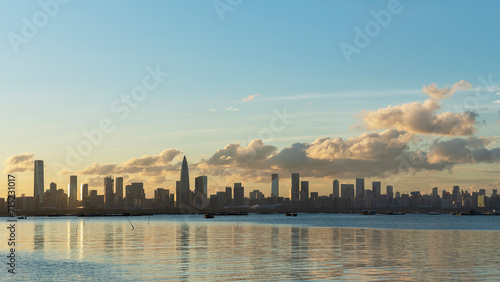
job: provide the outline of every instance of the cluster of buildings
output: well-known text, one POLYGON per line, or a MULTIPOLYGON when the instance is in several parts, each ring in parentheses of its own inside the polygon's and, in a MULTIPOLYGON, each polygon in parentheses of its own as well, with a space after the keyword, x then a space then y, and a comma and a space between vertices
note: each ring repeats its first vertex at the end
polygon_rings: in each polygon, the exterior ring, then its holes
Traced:
MULTIPOLYGON (((234 183, 234 187, 226 187, 224 191, 220 191, 208 196, 207 190, 208 176, 196 176, 194 190, 190 190, 189 172, 186 157, 184 157, 181 169, 180 180, 176 182, 175 192, 162 188, 157 188, 154 192, 154 198, 146 198, 143 183, 131 183, 125 186, 123 177, 104 177, 103 182, 104 194, 100 195, 96 190, 89 190, 89 185, 85 183, 78 185, 78 178, 74 175, 70 176, 70 181, 67 190, 57 188, 57 183, 51 182, 48 190, 44 190, 44 165, 42 160, 34 160, 34 192, 33 197, 21 196, 16 198, 16 210, 31 211, 53 209, 73 209, 77 208, 110 210, 115 209, 164 209, 187 208, 219 210, 224 208, 253 207, 264 207, 273 208, 279 206, 296 210, 321 209, 335 210, 409 208, 413 209, 424 208, 444 209, 483 208, 500 209, 500 198, 495 188, 490 197, 486 196, 486 191, 482 189, 471 193, 460 190, 460 186, 454 186, 452 193, 442 190, 440 195, 437 187, 432 189, 432 194, 422 194, 418 191, 414 191, 407 194, 395 193, 393 185, 387 185, 383 195, 381 182, 375 180, 371 184, 371 189, 365 189, 365 178, 357 178, 354 183, 341 183, 337 180, 333 180, 332 193, 328 196, 321 196, 316 192, 310 191, 309 182, 300 180, 300 173, 291 173, 291 187, 289 191, 289 197, 280 197, 279 174, 271 174, 271 195, 267 198, 259 189, 249 192, 249 197, 245 197, 245 190, 241 183, 234 183)), ((6 210, 5 198, 0 198, 0 210, 6 210)))

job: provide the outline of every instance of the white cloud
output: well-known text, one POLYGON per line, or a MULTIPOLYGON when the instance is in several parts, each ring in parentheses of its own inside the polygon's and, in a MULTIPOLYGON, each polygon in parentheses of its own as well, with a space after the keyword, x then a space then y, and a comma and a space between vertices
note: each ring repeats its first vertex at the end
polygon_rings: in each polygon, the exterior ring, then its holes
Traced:
POLYGON ((248 102, 252 101, 258 97, 263 96, 259 93, 255 94, 254 94, 247 97, 242 98, 243 103, 244 102, 248 102))

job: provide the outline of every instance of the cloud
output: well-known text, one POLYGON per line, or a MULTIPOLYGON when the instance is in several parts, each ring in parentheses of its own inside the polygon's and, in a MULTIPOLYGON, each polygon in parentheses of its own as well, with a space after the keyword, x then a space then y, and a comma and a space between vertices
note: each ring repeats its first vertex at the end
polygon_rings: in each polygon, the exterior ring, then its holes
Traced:
POLYGON ((248 102, 252 101, 258 97, 263 96, 259 93, 255 94, 254 94, 247 97, 242 98, 243 103, 244 102, 248 102))
POLYGON ((261 140, 257 139, 252 141, 251 141, 247 147, 244 147, 239 144, 229 144, 223 149, 218 149, 216 153, 211 156, 207 161, 207 165, 237 165, 240 167, 248 167, 248 164, 253 164, 254 167, 261 161, 266 160, 276 152, 277 148, 273 146, 265 145, 261 140))
POLYGON ((437 89, 435 83, 424 87, 423 91, 431 97, 422 103, 418 102, 406 103, 401 105, 391 106, 368 112, 362 111, 361 114, 364 122, 364 126, 368 129, 376 129, 393 128, 411 133, 461 136, 473 135, 477 130, 477 114, 469 111, 462 113, 444 112, 438 113, 440 107, 440 99, 448 98, 456 91, 471 85, 467 82, 461 81, 454 84, 452 88, 444 89, 437 89))
POLYGON ((488 139, 482 138, 471 137, 466 139, 454 138, 450 140, 442 141, 436 140, 431 147, 429 154, 429 162, 434 163, 443 161, 452 162, 457 164, 470 163, 478 163, 482 162, 487 163, 496 163, 500 162, 500 148, 495 148, 489 149, 485 147, 491 142, 488 139))
POLYGON ((410 151, 408 143, 413 139, 413 135, 405 132, 390 129, 380 133, 374 132, 364 134, 344 140, 340 138, 320 138, 312 143, 296 143, 279 151, 274 146, 266 145, 260 140, 254 140, 246 147, 236 144, 229 144, 212 155, 209 159, 197 164, 197 169, 203 170, 204 174, 229 178, 232 173, 238 175, 240 181, 269 181, 269 174, 274 173, 289 174, 293 172, 298 172, 305 177, 323 178, 327 177, 344 178, 367 177, 384 177, 409 171, 428 170, 443 170, 452 168, 453 163, 444 161, 435 163, 428 162, 427 153, 419 151, 410 151))
POLYGON ((471 85, 468 81, 460 80, 460 81, 456 83, 450 88, 448 88, 438 89, 436 83, 432 83, 432 84, 428 86, 424 86, 422 90, 425 94, 429 95, 432 98, 442 100, 440 99, 445 99, 450 97, 458 90, 470 89, 471 85))
POLYGON ((233 107, 234 106, 231 106, 225 109, 227 111, 238 111, 238 109, 233 107))
POLYGON ((157 155, 145 155, 139 158, 133 158, 120 164, 99 164, 95 163, 79 171, 73 172, 65 170, 59 172, 59 174, 93 175, 105 176, 112 175, 139 174, 142 176, 153 176, 157 177, 162 175, 163 173, 177 171, 181 168, 177 163, 173 164, 174 159, 180 156, 182 152, 175 149, 167 149, 157 155))
POLYGON ((494 101, 492 102, 494 103, 500 103, 500 100, 496 100, 494 101))
POLYGON ((312 158, 329 160, 350 158, 348 159, 373 160, 377 160, 397 157, 406 149, 408 148, 407 144, 414 136, 406 132, 399 131, 395 129, 388 129, 381 133, 376 132, 363 134, 358 137, 353 137, 344 141, 342 138, 320 138, 313 142, 307 150, 307 156, 312 158))
POLYGON ((211 108, 208 110, 214 112, 218 110, 211 108))
POLYGON ((9 157, 5 162, 5 168, 4 173, 12 173, 29 171, 33 171, 34 169, 34 154, 32 154, 27 152, 18 155, 14 155, 9 157))

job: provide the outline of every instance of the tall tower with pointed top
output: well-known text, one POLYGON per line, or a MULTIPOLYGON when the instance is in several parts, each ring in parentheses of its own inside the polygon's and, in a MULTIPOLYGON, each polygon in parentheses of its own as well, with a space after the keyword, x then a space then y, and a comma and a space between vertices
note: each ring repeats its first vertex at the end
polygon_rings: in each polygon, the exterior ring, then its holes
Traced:
POLYGON ((180 199, 182 204, 184 205, 191 206, 191 197, 189 181, 189 176, 188 165, 187 161, 186 156, 184 156, 181 169, 180 188, 180 194, 181 192, 180 199))

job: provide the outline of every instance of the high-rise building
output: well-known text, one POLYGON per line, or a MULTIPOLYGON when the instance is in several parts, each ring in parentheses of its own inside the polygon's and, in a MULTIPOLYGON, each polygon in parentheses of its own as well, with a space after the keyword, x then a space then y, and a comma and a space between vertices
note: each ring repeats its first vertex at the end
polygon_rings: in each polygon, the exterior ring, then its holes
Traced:
POLYGON ((85 202, 88 197, 89 190, 88 189, 88 184, 83 184, 82 182, 81 187, 81 196, 80 196, 82 201, 85 202))
POLYGON ((344 198, 354 198, 354 184, 341 184, 341 197, 344 198))
POLYGON ((373 180, 372 185, 373 196, 376 197, 380 196, 381 192, 381 182, 375 181, 374 182, 373 180))
POLYGON ((305 200, 309 199, 309 182, 307 181, 301 181, 300 201, 307 201, 305 200))
POLYGON ((460 190, 459 186, 453 186, 452 198, 454 202, 461 205, 461 201, 460 190))
POLYGON ((70 178, 70 183, 68 189, 69 190, 68 193, 69 198, 73 200, 72 201, 78 200, 77 185, 77 176, 75 175, 71 175, 70 178))
POLYGON ((35 160, 34 163, 34 198, 36 202, 37 200, 36 206, 41 207, 43 203, 44 197, 44 164, 43 160, 35 160))
POLYGON ((225 198, 225 206, 232 206, 232 188, 230 187, 226 187, 225 189, 226 193, 225 198))
POLYGON ((190 197, 189 173, 186 156, 184 156, 181 169, 180 186, 180 190, 181 194, 180 196, 180 200, 183 206, 184 205, 191 206, 190 197))
POLYGON ((364 198, 364 189, 365 191, 364 182, 364 178, 356 178, 356 197, 362 198, 363 196, 364 198))
POLYGON ((50 191, 54 196, 57 192, 57 184, 55 182, 51 182, 50 185, 50 191))
POLYGON ((250 192, 249 196, 250 200, 260 200, 264 198, 264 194, 258 190, 253 190, 255 191, 250 192))
POLYGON ((389 199, 392 199, 394 195, 393 192, 393 186, 391 185, 387 185, 386 188, 386 193, 389 199))
POLYGON ((115 201, 118 203, 116 204, 121 204, 124 195, 123 194, 123 177, 116 177, 115 180, 115 201))
POLYGON ((176 207, 180 207, 181 205, 181 183, 180 181, 176 181, 176 185, 175 200, 176 204, 175 205, 176 207))
POLYGON ((241 183, 234 183, 234 194, 233 205, 236 206, 244 206, 244 188, 241 183))
POLYGON ((105 208, 108 209, 114 208, 114 194, 113 192, 114 180, 111 176, 107 176, 109 177, 104 178, 104 198, 105 208))
POLYGON ((195 178, 195 189, 194 206, 198 209, 204 208, 209 205, 208 204, 207 193, 207 176, 200 176, 195 178))
POLYGON ((434 187, 433 189, 432 187, 432 197, 438 197, 438 187, 434 187))
POLYGON ((339 182, 336 178, 333 182, 333 195, 332 193, 333 198, 339 198, 340 194, 339 193, 339 182))
POLYGON ((272 174, 272 182, 271 197, 279 198, 279 175, 277 174, 272 174))
POLYGON ((299 201, 299 191, 300 181, 300 177, 299 173, 292 173, 291 178, 291 193, 290 197, 292 202, 299 201))

